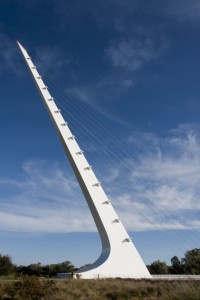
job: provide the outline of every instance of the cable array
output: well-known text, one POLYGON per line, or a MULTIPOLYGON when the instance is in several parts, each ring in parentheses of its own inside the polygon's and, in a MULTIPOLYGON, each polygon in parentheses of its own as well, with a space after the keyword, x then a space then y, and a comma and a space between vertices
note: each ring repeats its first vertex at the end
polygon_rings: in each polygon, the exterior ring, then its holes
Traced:
MULTIPOLYGON (((95 142, 100 144, 103 149, 105 150, 105 154, 118 162, 130 171, 128 166, 127 168, 127 161, 121 158, 120 154, 122 153, 124 158, 124 148, 125 150, 125 157, 127 157, 127 150, 126 146, 124 142, 122 143, 123 147, 119 148, 116 147, 116 141, 119 141, 119 137, 115 137, 111 130, 108 130, 105 125, 98 121, 95 114, 91 113, 87 106, 84 107, 79 99, 70 93, 65 92, 65 94, 62 93, 61 90, 55 82, 55 80, 51 81, 51 86, 54 86, 54 90, 53 95, 58 94, 58 97, 59 101, 56 101, 60 108, 54 112, 56 113, 60 113, 62 107, 62 115, 66 114, 67 118, 67 122, 70 118, 70 121, 78 125, 78 129, 74 126, 73 132, 75 131, 83 137, 88 143, 92 143, 95 139, 95 142), (115 139, 115 146, 114 151, 110 146, 105 143, 105 136, 109 140, 115 139), (88 121, 87 123, 83 120, 85 119, 92 121, 92 126, 88 130, 88 121), (81 121, 80 113, 84 115, 84 117, 81 121), (95 128, 95 133, 90 129, 95 128), (104 137, 103 141, 99 138, 103 136, 104 137), (80 133, 81 129, 83 131, 80 133), (78 118, 75 116, 78 115, 78 118), (73 102, 75 105, 73 106, 73 102)), ((139 210, 140 215, 142 215, 152 226, 158 230, 166 229, 162 225, 156 228, 154 223, 145 215, 139 210)), ((161 216, 162 213, 155 204, 154 206, 161 216)), ((102 156, 99 161, 102 163, 102 156)), ((127 241, 131 238, 127 237, 126 239, 127 241)), ((43 89, 47 89, 46 85, 43 89)), ((81 150, 79 154, 84 152, 81 150)), ((100 182, 98 182, 98 186, 100 186, 100 182)), ((107 211, 109 214, 109 209, 107 211)), ((72 143, 74 139, 73 137, 72 143)), ((121 221, 119 221, 119 219, 117 223, 121 221)), ((81 154, 80 157, 81 160, 81 154)))
MULTIPOLYGON (((67 122, 69 119, 69 124, 72 124, 73 131, 78 137, 79 142, 83 144, 82 148, 87 150, 92 145, 99 145, 98 154, 100 151, 101 155, 95 157, 95 163, 98 165, 104 166, 108 164, 108 159, 123 168, 129 173, 130 171, 130 167, 128 163, 134 155, 127 146, 125 142, 121 139, 113 132, 111 127, 107 127, 107 124, 101 122, 102 116, 99 116, 98 112, 93 108, 71 92, 61 89, 55 79, 50 79, 46 77, 45 80, 49 82, 52 89, 52 93, 56 95, 56 101, 62 110, 62 114, 66 116, 67 122), (110 146, 114 144, 114 148, 110 146)), ((137 209, 131 201, 130 203, 138 213, 152 225, 157 230, 166 230, 167 228, 161 224, 156 225, 141 211, 137 209)), ((198 244, 197 241, 192 239, 190 235, 181 230, 175 226, 181 237, 180 240, 180 244, 183 244, 183 239, 198 244)), ((154 203, 154 207, 158 216, 163 217, 163 212, 154 203)), ((94 171, 98 174, 98 177, 102 177, 102 172, 98 171, 94 171)), ((104 178, 100 179, 105 183, 110 183, 104 178)), ((177 208, 176 203, 172 203, 173 207, 177 208)), ((123 181, 119 183, 123 186, 123 181)))

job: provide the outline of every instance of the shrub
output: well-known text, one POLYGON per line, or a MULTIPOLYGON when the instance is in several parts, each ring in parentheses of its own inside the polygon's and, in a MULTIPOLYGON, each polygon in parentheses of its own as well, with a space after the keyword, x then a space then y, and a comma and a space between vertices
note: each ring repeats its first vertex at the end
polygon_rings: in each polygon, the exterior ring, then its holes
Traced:
POLYGON ((55 287, 55 282, 50 280, 41 280, 37 277, 33 276, 22 276, 20 279, 7 288, 6 293, 14 299, 27 300, 43 300, 48 299, 48 300, 52 299, 53 296, 57 290, 56 285, 55 287))

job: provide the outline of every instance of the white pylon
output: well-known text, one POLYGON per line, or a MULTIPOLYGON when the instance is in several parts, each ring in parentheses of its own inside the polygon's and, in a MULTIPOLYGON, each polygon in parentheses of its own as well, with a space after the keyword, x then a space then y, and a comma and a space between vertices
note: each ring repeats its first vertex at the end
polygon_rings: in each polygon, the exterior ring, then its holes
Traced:
POLYGON ((24 47, 18 42, 17 42, 39 90, 46 108, 52 120, 60 138, 77 179, 79 183, 95 222, 101 239, 102 247, 102 251, 100 257, 92 264, 77 271, 81 278, 91 279, 96 278, 117 278, 115 277, 140 279, 143 278, 152 278, 143 261, 111 204, 106 195, 101 185, 87 161, 74 136, 70 130, 54 100, 49 92, 31 59, 24 47))

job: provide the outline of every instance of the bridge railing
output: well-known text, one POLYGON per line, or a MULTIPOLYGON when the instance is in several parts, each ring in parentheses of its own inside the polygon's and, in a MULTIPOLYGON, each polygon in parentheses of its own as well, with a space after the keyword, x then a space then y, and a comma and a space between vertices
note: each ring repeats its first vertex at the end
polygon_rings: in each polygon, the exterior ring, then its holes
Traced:
POLYGON ((159 275, 152 275, 152 279, 155 280, 199 280, 200 282, 200 275, 177 275, 171 274, 165 275, 161 275, 157 274, 159 275))

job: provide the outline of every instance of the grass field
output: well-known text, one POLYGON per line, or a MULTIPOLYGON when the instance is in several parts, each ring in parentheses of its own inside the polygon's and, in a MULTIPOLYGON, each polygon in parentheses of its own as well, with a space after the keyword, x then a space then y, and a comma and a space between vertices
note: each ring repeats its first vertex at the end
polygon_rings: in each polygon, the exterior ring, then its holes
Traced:
POLYGON ((0 282, 0 300, 10 300, 12 299, 25 300, 100 300, 108 299, 113 300, 142 300, 200 300, 200 281, 143 281, 118 279, 86 280, 58 280, 42 279, 35 277, 29 277, 25 276, 16 281, 2 280, 0 282))

